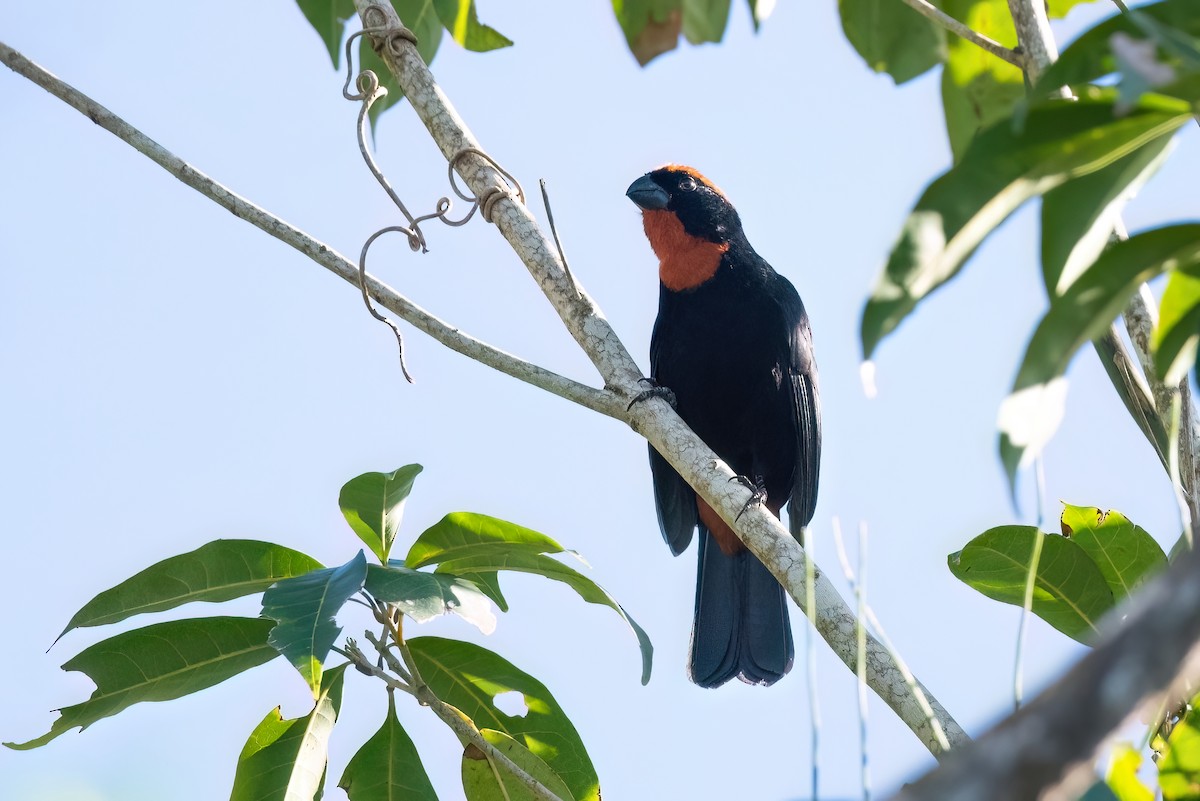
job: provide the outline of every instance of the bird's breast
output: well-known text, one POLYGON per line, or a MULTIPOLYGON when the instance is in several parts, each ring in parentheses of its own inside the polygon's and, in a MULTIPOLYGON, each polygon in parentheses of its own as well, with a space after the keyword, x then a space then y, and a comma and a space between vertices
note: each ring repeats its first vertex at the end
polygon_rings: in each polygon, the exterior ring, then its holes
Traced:
POLYGON ((652 248, 660 260, 659 273, 661 283, 668 289, 677 292, 696 288, 712 278, 720 266, 722 258, 729 249, 729 244, 714 242, 687 233, 676 214, 666 210, 645 210, 643 214, 643 226, 652 248))

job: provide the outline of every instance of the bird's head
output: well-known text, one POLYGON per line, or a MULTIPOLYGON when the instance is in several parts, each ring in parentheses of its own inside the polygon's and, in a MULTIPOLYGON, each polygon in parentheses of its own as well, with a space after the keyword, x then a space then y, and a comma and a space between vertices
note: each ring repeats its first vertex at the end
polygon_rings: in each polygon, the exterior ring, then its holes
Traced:
POLYGON ((729 250, 731 239, 741 235, 742 228, 738 214, 723 192, 694 168, 670 164, 645 174, 632 183, 625 194, 643 211, 643 225, 652 248, 660 260, 660 278, 669 289, 690 289, 709 279, 715 274, 722 255, 729 250))

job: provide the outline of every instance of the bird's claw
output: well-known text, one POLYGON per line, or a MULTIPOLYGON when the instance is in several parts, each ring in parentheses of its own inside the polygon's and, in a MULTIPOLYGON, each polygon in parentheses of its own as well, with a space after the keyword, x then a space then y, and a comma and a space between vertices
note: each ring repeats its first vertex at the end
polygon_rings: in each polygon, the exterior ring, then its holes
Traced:
POLYGON ((752 506, 765 502, 768 496, 764 480, 762 476, 757 476, 752 480, 744 476, 738 475, 730 479, 730 481, 736 481, 751 491, 751 496, 742 507, 735 519, 735 523, 739 521, 741 516, 752 506))
POLYGON ((637 394, 627 405, 627 412, 636 404, 655 397, 660 398, 667 401, 673 409, 677 409, 677 400, 674 392, 669 388, 658 384, 654 379, 648 378, 641 378, 638 383, 646 384, 649 388, 637 394))

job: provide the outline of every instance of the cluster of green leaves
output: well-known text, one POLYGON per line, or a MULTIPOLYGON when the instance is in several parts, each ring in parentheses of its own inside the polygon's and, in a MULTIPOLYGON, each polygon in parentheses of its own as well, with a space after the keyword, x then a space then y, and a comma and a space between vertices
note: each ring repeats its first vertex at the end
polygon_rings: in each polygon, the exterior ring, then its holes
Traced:
MULTIPOLYGON (((59 637, 76 628, 113 624, 143 613, 166 611, 190 602, 218 602, 262 592, 262 617, 202 617, 158 623, 116 635, 85 649, 62 667, 83 672, 97 684, 89 700, 63 709, 46 735, 8 747, 22 751, 43 745, 72 728, 84 729, 139 702, 171 700, 210 687, 283 654, 313 691, 314 707, 306 716, 285 720, 276 706, 252 732, 238 759, 232 801, 272 798, 309 799, 319 797, 325 781, 328 742, 340 711, 347 661, 327 670, 325 663, 343 630, 334 617, 357 594, 374 613, 401 614, 418 623, 450 612, 489 633, 497 623, 490 604, 509 610, 499 584, 499 571, 530 572, 568 585, 586 601, 611 607, 628 623, 642 647, 642 683, 649 680, 653 650, 645 633, 604 589, 554 556, 568 552, 546 535, 499 519, 472 513, 451 513, 419 535, 402 561, 389 558, 419 465, 409 465, 388 473, 366 473, 345 484, 338 503, 351 528, 379 562, 371 565, 362 550, 340 567, 325 567, 307 555, 277 544, 251 540, 219 540, 153 565, 92 599, 73 617, 59 637)), ((545 686, 498 655, 476 644, 432 637, 393 637, 420 675, 424 690, 457 710, 479 730, 484 739, 565 800, 599 800, 598 779, 578 732, 545 686), (523 716, 505 714, 495 704, 496 696, 519 692, 528 710, 523 716)), ((353 801, 406 798, 431 801, 437 798, 412 742, 398 721, 390 692, 384 725, 353 756, 339 783, 353 801)), ((463 741, 463 783, 468 801, 494 801, 529 797, 482 749, 463 741)))
MULTIPOLYGON (((1026 201, 1042 199, 1042 271, 1051 306, 1032 337, 1012 390, 1000 411, 1000 452, 1011 482, 1019 466, 1031 462, 1055 431, 1063 413, 1066 368, 1080 346, 1104 333, 1142 283, 1165 272, 1171 274, 1153 341, 1160 375, 1177 382, 1194 362, 1200 333, 1200 226, 1189 221, 1142 232, 1109 247, 1119 215, 1129 198, 1163 164, 1178 129, 1192 121, 1200 105, 1200 5, 1191 0, 1163 0, 1108 19, 1079 37, 1027 93, 1022 87, 993 102, 974 98, 969 104, 978 111, 978 132, 956 127, 950 96, 945 102, 957 163, 926 188, 909 217, 864 310, 861 333, 865 358, 930 294, 955 276, 985 239, 1026 201), (1061 88, 1068 86, 1074 97, 1063 100, 1061 88)), ((846 24, 862 24, 862 8, 872 8, 879 18, 867 27, 877 35, 858 38, 859 51, 876 54, 867 61, 902 78, 934 59, 927 40, 924 59, 913 61, 916 38, 883 38, 886 16, 912 13, 899 2, 842 1, 846 24)), ((983 32, 996 35, 1013 24, 999 4, 981 17, 989 2, 966 3, 966 22, 993 21, 983 32)), ((964 41, 949 48, 970 47, 974 58, 1000 69, 1001 60, 964 41)), ((944 88, 957 68, 951 55, 944 73, 944 88)), ((1050 10, 1064 13, 1072 4, 1064 1, 1050 10)), ((1157 435, 1153 444, 1161 454, 1166 450, 1157 435)))
POLYGON ((1149 578, 1166 567, 1167 557, 1154 538, 1119 512, 1065 504, 1060 520, 1061 534, 1042 532, 1036 527, 1013 525, 995 527, 979 535, 947 558, 951 572, 963 582, 992 599, 1023 607, 1028 577, 1033 569, 1037 540, 1041 540, 1032 600, 1032 611, 1056 629, 1082 643, 1089 643, 1095 634, 1099 620, 1149 578))
MULTIPOLYGON (((416 35, 418 51, 426 63, 431 63, 446 33, 461 46, 469 51, 482 52, 510 46, 514 43, 498 31, 479 21, 474 0, 389 0, 399 18, 416 35)), ((340 68, 342 44, 348 19, 356 14, 353 0, 296 0, 301 11, 325 44, 335 68, 340 68)), ((403 93, 371 44, 369 37, 361 37, 358 46, 360 70, 373 70, 386 92, 372 105, 369 114, 373 125, 380 114, 403 97, 403 93)))
POLYGON ((1142 752, 1128 743, 1118 743, 1111 753, 1105 778, 1093 786, 1079 801, 1153 801, 1160 797, 1165 801, 1194 801, 1200 797, 1200 712, 1197 708, 1200 695, 1168 717, 1151 739, 1150 748, 1154 756, 1158 793, 1142 781, 1144 757, 1142 752))

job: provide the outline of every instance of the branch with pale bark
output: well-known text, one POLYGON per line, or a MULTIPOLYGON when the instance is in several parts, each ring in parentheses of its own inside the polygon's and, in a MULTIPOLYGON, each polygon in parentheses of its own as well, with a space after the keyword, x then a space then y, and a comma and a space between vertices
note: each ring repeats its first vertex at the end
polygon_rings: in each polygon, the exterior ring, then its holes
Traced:
MULTIPOLYGON (((689 429, 666 402, 655 398, 626 410, 626 403, 641 390, 642 372, 586 292, 564 269, 556 248, 538 226, 529 210, 509 196, 495 202, 492 218, 602 377, 605 389, 596 389, 533 365, 467 335, 368 276, 368 290, 379 304, 454 350, 512 376, 601 413, 622 420, 647 439, 725 520, 733 525, 749 548, 764 562, 806 614, 806 553, 781 523, 763 507, 753 506, 738 518, 750 491, 733 480, 735 474, 689 429)), ((247 221, 292 246, 342 278, 358 285, 357 266, 324 244, 246 200, 161 147, 131 125, 0 42, 0 60, 155 161, 180 180, 247 221)), ((896 657, 873 636, 867 639, 868 684, 935 755, 968 740, 967 735, 937 700, 917 682, 909 683, 896 657)), ((411 44, 394 38, 382 53, 413 107, 448 161, 467 148, 480 148, 411 44)), ((857 659, 856 618, 821 568, 813 566, 816 627, 842 661, 852 669, 857 659)), ((481 198, 490 187, 506 188, 506 183, 487 160, 468 154, 456 159, 457 170, 475 195, 481 198)), ((374 16, 366 28, 401 29, 391 9, 362 2, 359 9, 374 16)))

